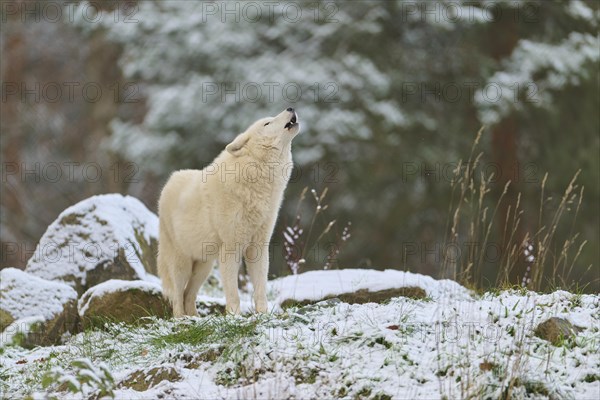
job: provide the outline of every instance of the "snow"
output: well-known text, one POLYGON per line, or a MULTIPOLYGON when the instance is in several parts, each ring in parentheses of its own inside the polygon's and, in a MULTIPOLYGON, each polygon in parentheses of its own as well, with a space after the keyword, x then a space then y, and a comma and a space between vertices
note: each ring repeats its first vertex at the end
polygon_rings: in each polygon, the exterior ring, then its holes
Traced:
POLYGON ((579 0, 572 0, 569 4, 567 9, 568 13, 574 17, 590 22, 593 26, 597 26, 600 15, 600 11, 596 11, 596 13, 587 5, 583 1, 579 0))
POLYGON ((87 271, 94 269, 102 261, 115 259, 119 249, 123 249, 127 261, 141 279, 152 279, 151 275, 147 274, 137 253, 140 251, 135 234, 136 229, 149 243, 151 238, 158 238, 158 218, 134 197, 117 194, 108 194, 90 197, 64 210, 48 228, 42 237, 33 256, 28 262, 26 271, 45 279, 58 280, 71 276, 85 284, 87 271), (75 215, 75 221, 61 222, 66 216, 75 215))
POLYGON ((101 283, 89 289, 82 295, 78 304, 78 311, 80 316, 84 316, 85 312, 94 298, 101 297, 105 294, 130 290, 135 289, 153 294, 162 295, 162 292, 160 283, 138 280, 130 281, 124 280, 112 279, 101 283))
POLYGON ((479 109, 480 119, 484 124, 489 125, 495 124, 512 110, 523 108, 525 103, 538 107, 547 107, 551 105, 552 91, 557 91, 568 85, 577 86, 587 74, 585 64, 596 63, 600 60, 599 38, 595 35, 576 32, 572 32, 560 42, 555 44, 541 43, 526 39, 520 40, 510 57, 504 61, 504 70, 497 71, 488 80, 488 84, 476 92, 475 101, 479 109), (525 98, 518 102, 518 95, 525 98), (534 78, 542 73, 543 78, 534 78))
POLYGON ((128 159, 135 160, 139 159, 149 154, 155 155, 153 164, 148 164, 150 170, 158 172, 162 169, 158 166, 165 162, 167 158, 163 150, 174 146, 181 140, 179 136, 176 132, 168 132, 163 135, 152 135, 142 128, 122 121, 117 118, 111 122, 111 130, 115 133, 111 137, 106 139, 106 145, 111 148, 119 149, 128 159))
MULTIPOLYGON (((164 175, 184 166, 168 157, 172 150, 187 154, 193 149, 192 159, 201 165, 213 158, 215 151, 259 117, 276 114, 288 104, 296 104, 306 124, 295 146, 295 158, 302 165, 317 161, 328 151, 337 151, 340 137, 359 140, 372 137, 372 124, 381 118, 390 131, 416 123, 411 113, 403 111, 403 105, 388 100, 394 93, 390 71, 385 71, 370 58, 349 49, 346 43, 356 37, 374 37, 384 30, 380 20, 389 18, 389 11, 375 5, 361 4, 360 8, 335 6, 335 23, 322 23, 332 10, 333 3, 322 10, 320 18, 315 18, 313 5, 296 5, 303 8, 301 21, 293 24, 280 16, 289 6, 273 3, 275 18, 267 23, 252 23, 243 17, 237 22, 232 14, 221 15, 225 3, 214 3, 219 10, 215 15, 207 14, 206 4, 201 2, 174 1, 159 6, 151 2, 136 4, 136 24, 106 17, 94 25, 81 19, 73 23, 85 31, 105 28, 108 39, 123 45, 120 65, 125 76, 138 82, 141 90, 137 97, 146 97, 147 110, 143 122, 134 124, 116 119, 110 124, 112 133, 104 145, 146 170, 164 175), (318 134, 322 140, 315 141, 310 137, 318 134), (336 54, 332 59, 323 55, 336 54)), ((266 22, 270 5, 254 3, 251 7, 259 7, 266 22)), ((88 7, 86 1, 77 6, 82 9, 88 7)))
POLYGON ((12 268, 6 268, 0 271, 0 307, 11 314, 17 320, 25 317, 40 316, 45 320, 49 320, 63 311, 64 304, 73 300, 77 300, 77 292, 69 286, 63 283, 50 281, 43 279, 18 269, 12 268))
MULTIPOLYGON (((180 330, 184 326, 203 323, 209 318, 215 321, 244 324, 257 318, 225 316, 164 321, 157 320, 147 325, 129 328, 122 326, 75 335, 66 345, 37 349, 27 353, 10 346, 0 356, 0 363, 6 367, 7 395, 20 396, 42 388, 25 385, 25 377, 39 367, 33 360, 48 357, 49 351, 60 355, 51 362, 81 358, 81 346, 85 346, 91 365, 106 363, 117 384, 133 372, 157 367, 174 368, 183 379, 175 382, 164 381, 142 393, 128 388, 114 388, 115 399, 124 399, 169 397, 182 399, 205 398, 354 398, 370 391, 369 398, 384 393, 393 398, 431 399, 452 398, 499 398, 513 377, 525 384, 512 386, 513 398, 528 398, 526 385, 540 384, 548 393, 547 397, 538 393, 535 398, 596 399, 600 393, 600 383, 586 378, 597 373, 600 362, 597 345, 600 335, 600 297, 596 295, 576 295, 563 291, 546 294, 522 291, 508 291, 476 297, 464 295, 426 300, 396 298, 385 304, 352 305, 340 303, 327 307, 310 308, 303 312, 293 308, 284 313, 259 317, 255 333, 228 345, 227 351, 214 361, 201 361, 195 368, 187 365, 188 358, 226 343, 219 336, 212 341, 195 344, 178 343, 162 348, 153 349, 153 338, 180 330), (554 316, 565 318, 583 329, 571 346, 556 347, 532 334, 536 325, 554 316), (227 386, 218 378, 234 376, 227 386), (481 369, 482 362, 495 366, 489 370, 481 369)), ((434 282, 414 276, 405 280, 418 281, 435 294, 454 285, 439 284, 436 293, 434 282)), ((83 397, 91 396, 90 387, 83 397)), ((65 367, 65 376, 72 374, 65 367)))
POLYGON ((281 278, 269 282, 270 289, 276 296, 275 302, 279 304, 288 298, 299 301, 308 300, 320 300, 327 296, 334 296, 345 293, 366 289, 372 292, 408 286, 416 286, 426 291, 427 295, 433 299, 448 298, 461 298, 465 299, 470 297, 469 291, 455 282, 448 280, 436 280, 431 277, 419 274, 388 269, 383 271, 363 269, 346 269, 342 270, 313 271, 281 278))

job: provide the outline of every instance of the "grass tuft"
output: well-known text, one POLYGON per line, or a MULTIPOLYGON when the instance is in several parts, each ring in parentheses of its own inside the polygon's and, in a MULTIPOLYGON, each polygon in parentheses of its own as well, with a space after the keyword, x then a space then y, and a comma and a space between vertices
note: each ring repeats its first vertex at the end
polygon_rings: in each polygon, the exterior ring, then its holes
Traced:
POLYGON ((239 318, 228 316, 211 316, 201 319, 194 319, 174 327, 174 332, 154 337, 150 342, 157 347, 166 347, 172 345, 188 344, 189 345, 200 345, 213 342, 228 343, 233 343, 243 338, 255 335, 259 320, 256 318, 239 318))

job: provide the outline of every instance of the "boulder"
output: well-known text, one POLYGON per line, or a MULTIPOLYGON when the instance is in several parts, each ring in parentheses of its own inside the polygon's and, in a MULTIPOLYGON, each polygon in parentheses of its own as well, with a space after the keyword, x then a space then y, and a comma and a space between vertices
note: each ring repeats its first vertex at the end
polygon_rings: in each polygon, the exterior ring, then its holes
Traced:
POLYGON ((106 322, 119 322, 132 323, 143 322, 143 317, 156 316, 162 318, 170 318, 172 313, 170 304, 163 298, 160 284, 144 281, 109 280, 91 288, 82 295, 79 301, 78 308, 84 328, 95 326, 101 326, 106 322))
POLYGON ((276 296, 276 303, 283 308, 295 305, 302 306, 336 298, 344 302, 354 304, 361 304, 371 302, 381 303, 396 297, 406 297, 416 299, 423 299, 429 297, 436 299, 444 297, 467 299, 471 297, 469 291, 455 282, 448 280, 436 280, 428 276, 395 270, 386 270, 382 271, 361 269, 346 269, 338 270, 312 271, 277 279, 269 282, 270 291, 276 296))
POLYGON ((0 271, 0 313, 2 320, 3 342, 18 340, 18 344, 27 347, 50 345, 59 343, 64 334, 78 332, 80 327, 77 309, 77 292, 69 286, 63 283, 46 280, 14 268, 7 268, 0 271))
POLYGON ((158 229, 158 218, 134 197, 117 194, 109 194, 90 197, 64 210, 48 228, 42 237, 32 257, 27 264, 26 271, 41 278, 66 282, 74 288, 80 295, 93 286, 110 279, 159 281, 156 277, 156 260, 158 229))
POLYGON ((338 295, 337 297, 342 301, 351 304, 362 304, 371 302, 378 303, 382 303, 396 297, 404 297, 416 299, 423 299, 427 297, 427 294, 424 289, 416 286, 402 286, 404 287, 393 288, 375 291, 371 291, 367 289, 360 289, 354 292, 344 293, 338 295))
POLYGON ((581 328, 575 326, 565 319, 556 317, 552 317, 537 326, 534 332, 537 337, 549 341, 554 345, 558 345, 566 339, 570 339, 575 337, 577 332, 581 331, 581 328))
POLYGON ((300 301, 292 299, 286 299, 281 302, 281 307, 286 308, 294 306, 304 306, 314 304, 325 303, 335 299, 338 299, 343 302, 350 304, 383 303, 395 297, 404 297, 416 299, 423 299, 427 297, 427 293, 422 288, 410 286, 411 287, 402 287, 387 289, 372 291, 368 289, 360 289, 356 291, 337 294, 335 295, 329 295, 318 301, 306 299, 300 301))

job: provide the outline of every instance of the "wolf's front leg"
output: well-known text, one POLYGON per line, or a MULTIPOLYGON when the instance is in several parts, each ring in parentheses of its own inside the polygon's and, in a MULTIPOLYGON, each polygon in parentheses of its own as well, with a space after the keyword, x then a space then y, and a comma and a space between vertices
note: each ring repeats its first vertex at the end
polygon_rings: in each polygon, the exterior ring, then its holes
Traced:
POLYGON ((268 306, 266 292, 269 264, 269 258, 268 243, 264 244, 249 245, 245 252, 245 259, 246 265, 254 290, 253 297, 256 311, 259 312, 264 313, 268 311, 268 306))

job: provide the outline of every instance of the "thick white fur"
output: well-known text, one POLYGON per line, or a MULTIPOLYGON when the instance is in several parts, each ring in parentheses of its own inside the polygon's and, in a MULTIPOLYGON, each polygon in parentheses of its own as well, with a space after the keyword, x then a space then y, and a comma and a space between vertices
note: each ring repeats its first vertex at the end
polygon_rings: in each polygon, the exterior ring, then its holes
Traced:
POLYGON ((162 281, 164 296, 172 302, 174 316, 197 315, 195 301, 199 289, 211 271, 215 262, 219 263, 226 299, 227 312, 239 313, 238 272, 243 256, 254 288, 254 301, 257 312, 267 312, 266 286, 269 263, 268 243, 272 234, 285 189, 292 170, 291 141, 299 130, 299 124, 284 128, 295 114, 287 110, 272 118, 264 118, 257 121, 244 132, 238 135, 212 163, 202 170, 183 170, 173 173, 163 189, 159 201, 159 234, 158 273, 162 281))

